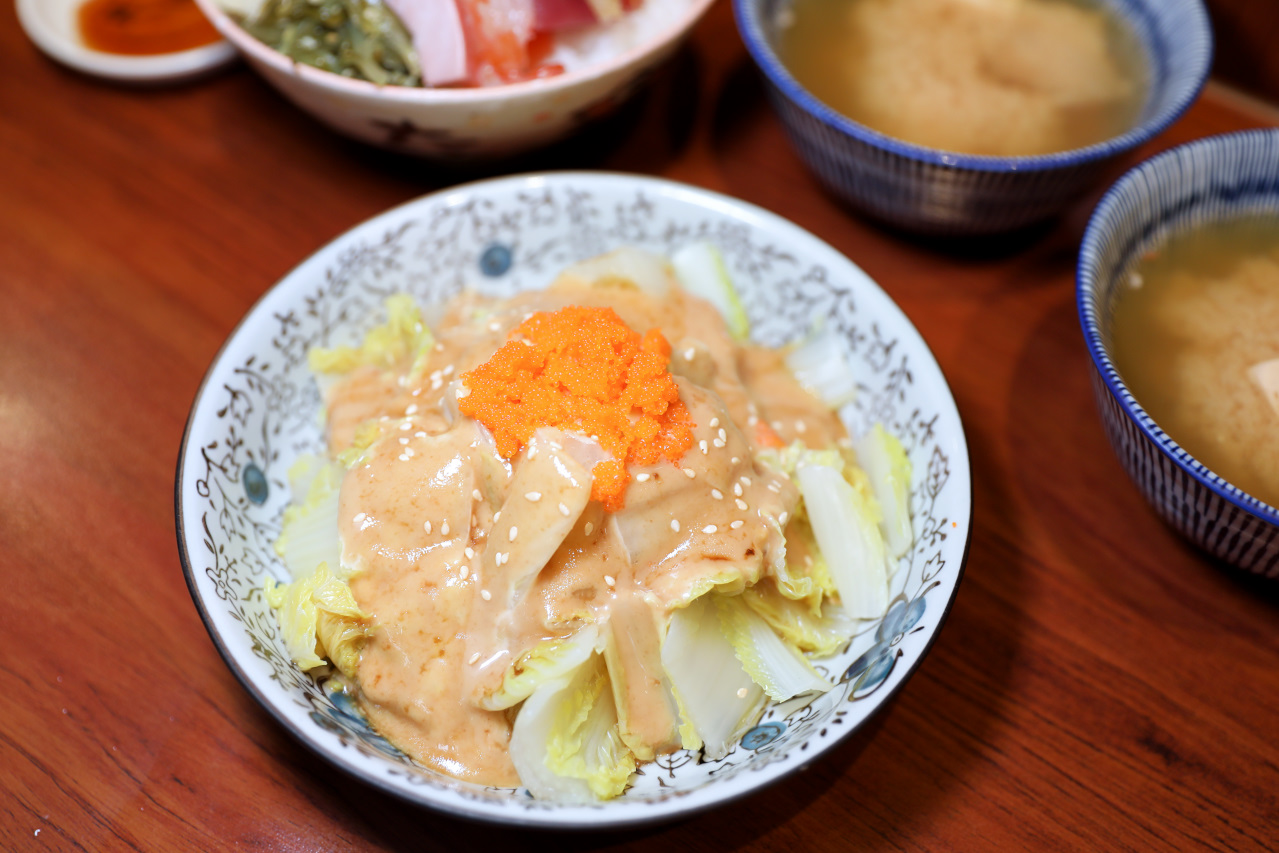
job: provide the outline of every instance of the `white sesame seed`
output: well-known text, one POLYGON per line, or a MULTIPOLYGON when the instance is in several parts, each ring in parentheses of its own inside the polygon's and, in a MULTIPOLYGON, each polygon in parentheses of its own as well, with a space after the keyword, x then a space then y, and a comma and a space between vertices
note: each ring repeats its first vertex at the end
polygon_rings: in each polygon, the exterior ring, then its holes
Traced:
POLYGON ((720 428, 717 434, 720 440, 726 441, 727 435, 725 429, 720 428))
POLYGON ((448 536, 450 531, 449 525, 447 520, 443 520, 440 530, 442 535, 448 536))
POLYGON ((731 464, 736 465, 740 462, 740 458, 736 456, 732 456, 730 462, 731 460, 731 464))
POLYGON ((676 532, 680 532, 680 524, 678 520, 672 519, 670 525, 672 531, 676 532))
POLYGON ((712 443, 714 447, 718 448, 722 448, 726 446, 726 442, 723 439, 715 438, 712 443))
POLYGON ((415 455, 415 451, 411 448, 406 448, 404 451, 404 455, 411 458, 415 455))
POLYGON ((780 420, 776 420, 771 422, 770 426, 776 431, 780 432, 784 426, 780 420))
POLYGON ((584 532, 587 536, 591 535, 594 529, 594 524, 591 522, 587 522, 584 526, 584 532))
POLYGON ((696 351, 694 347, 690 347, 685 350, 684 355, 685 360, 690 361, 694 359, 696 355, 696 351))
POLYGON ((508 541, 513 542, 515 541, 518 535, 518 528, 515 526, 511 526, 509 530, 508 541))
POLYGON ((757 425, 759 421, 758 417, 752 414, 748 418, 747 422, 748 426, 753 427, 757 425))
POLYGON ((411 392, 411 396, 416 397, 420 396, 422 390, 420 387, 415 389, 411 392))
POLYGON ((497 552, 495 559, 495 564, 499 566, 504 565, 508 561, 509 557, 509 552, 497 552))
POLYGON ((468 546, 463 549, 465 554, 468 559, 474 559, 475 553, 474 548, 468 546))
POLYGON ((641 482, 645 482, 650 479, 650 475, 647 473, 640 473, 635 476, 636 481, 641 482))
POLYGON ((454 396, 458 399, 462 399, 468 397, 472 390, 465 386, 459 386, 454 396))
POLYGON ((413 425, 410 421, 405 421, 400 424, 399 429, 403 431, 407 431, 413 429, 413 425))
POLYGON ((705 439, 699 440, 699 447, 701 451, 704 455, 708 454, 708 443, 705 439))
POLYGON ((718 417, 713 417, 709 423, 709 426, 712 428, 718 427, 720 422, 718 417))
POLYGON ((427 438, 427 433, 423 431, 419 431, 414 433, 414 437, 419 438, 427 438))
POLYGON ((454 365, 450 364, 445 367, 442 371, 442 374, 446 377, 452 374, 454 370, 454 365))
POLYGON ((486 589, 481 591, 481 596, 483 600, 487 601, 491 600, 491 593, 486 589))
POLYGON ((468 660, 468 665, 474 665, 480 658, 480 652, 474 652, 468 660))
POLYGON ((530 447, 528 454, 528 459, 532 460, 536 458, 538 451, 537 445, 533 445, 535 446, 530 447))
POLYGON ((780 486, 775 482, 773 482, 768 485, 769 490, 775 493, 780 493, 780 486))
POLYGON ((402 437, 398 439, 400 445, 405 446, 409 444, 410 440, 408 437, 402 437))
POLYGON ((406 462, 410 460, 410 456, 401 453, 398 457, 399 461, 406 462))
POLYGON ((499 510, 494 514, 493 521, 495 523, 500 520, 501 515, 501 511, 499 510))
POLYGON ((539 501, 541 497, 541 493, 536 491, 531 491, 524 494, 527 501, 534 502, 539 501))
POLYGON ((743 475, 739 479, 745 486, 749 487, 752 485, 752 481, 750 477, 743 475))
POLYGON ((489 330, 495 332, 500 330, 501 326, 500 322, 496 321, 492 321, 489 325, 489 330))
POLYGON ((472 496, 475 501, 481 501, 483 498, 482 494, 478 488, 473 489, 472 496))
POLYGON ((745 511, 749 509, 748 505, 745 501, 739 498, 734 501, 736 505, 740 510, 745 511))
POLYGON ((737 695, 740 698, 746 698, 748 694, 748 690, 746 687, 738 688, 737 695))
POLYGON ((806 426, 805 422, 801 420, 797 420, 795 423, 795 428, 797 433, 802 433, 806 432, 806 426))
POLYGON ((712 524, 705 526, 702 530, 703 533, 708 535, 716 533, 718 529, 716 525, 712 524))
POLYGON ((735 520, 730 524, 730 528, 734 530, 740 529, 744 525, 744 521, 740 520, 735 520))
POLYGON ((683 468, 682 470, 685 475, 690 479, 696 478, 696 473, 694 469, 688 468, 683 468))
POLYGON ((418 408, 417 404, 411 404, 406 408, 405 413, 406 416, 410 416, 418 412, 418 408))
POLYGON ((463 565, 461 569, 460 576, 462 580, 466 580, 470 573, 470 569, 469 565, 463 565))
POLYGON ((428 520, 424 522, 423 528, 428 535, 432 533, 433 526, 431 521, 428 520))
POLYGON ((785 525, 789 518, 789 512, 783 511, 779 516, 778 520, 781 525, 785 525))
POLYGON ((723 494, 720 490, 716 489, 712 489, 711 492, 712 497, 716 500, 723 500, 723 494))
POLYGON ((566 517, 570 516, 570 511, 569 507, 565 504, 561 502, 558 507, 562 515, 566 517))
POLYGON ((436 343, 434 347, 435 351, 440 352, 444 351, 444 345, 441 343, 436 343))
POLYGON ((615 586, 616 582, 615 578, 609 575, 605 575, 604 578, 606 585, 610 587, 615 586))
POLYGON ((735 483, 733 487, 733 491, 736 496, 740 497, 743 495, 743 491, 742 487, 740 483, 735 483))
POLYGON ((433 390, 439 390, 443 385, 443 379, 437 378, 432 380, 430 388, 433 390))

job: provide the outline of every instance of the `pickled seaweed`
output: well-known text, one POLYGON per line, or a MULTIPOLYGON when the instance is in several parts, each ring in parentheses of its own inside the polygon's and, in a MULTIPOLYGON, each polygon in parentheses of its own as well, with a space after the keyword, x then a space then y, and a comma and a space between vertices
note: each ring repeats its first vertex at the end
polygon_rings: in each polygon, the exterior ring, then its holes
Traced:
POLYGON ((255 38, 296 61, 348 77, 366 80, 379 85, 418 86, 421 82, 420 68, 410 35, 398 17, 379 0, 266 0, 257 14, 239 22, 255 38))

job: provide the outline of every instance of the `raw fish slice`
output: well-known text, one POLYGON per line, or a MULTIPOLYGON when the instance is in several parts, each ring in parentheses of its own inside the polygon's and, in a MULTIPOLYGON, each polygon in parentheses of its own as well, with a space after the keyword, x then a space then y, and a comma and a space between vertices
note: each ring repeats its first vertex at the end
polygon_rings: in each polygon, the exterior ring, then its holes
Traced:
POLYGON ((585 26, 596 23, 598 19, 594 10, 588 0, 534 0, 534 28, 540 32, 549 32, 585 26))
POLYGON ((394 11, 411 35, 425 85, 435 87, 470 82, 470 66, 465 32, 456 0, 386 0, 388 6, 394 11))
POLYGON ((530 43, 534 41, 534 0, 458 0, 470 58, 472 82, 481 85, 491 85, 527 79, 535 74, 534 61, 530 53, 530 43))

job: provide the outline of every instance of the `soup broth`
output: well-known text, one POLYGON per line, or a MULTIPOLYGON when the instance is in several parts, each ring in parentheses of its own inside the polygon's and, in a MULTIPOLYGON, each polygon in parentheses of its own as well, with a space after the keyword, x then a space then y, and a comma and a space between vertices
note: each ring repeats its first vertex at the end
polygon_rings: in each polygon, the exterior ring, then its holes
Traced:
POLYGON ((1212 471, 1260 500, 1279 507, 1279 352, 1279 215, 1250 217, 1200 228, 1175 236, 1136 263, 1115 298, 1111 338, 1114 364, 1139 403, 1168 435, 1212 471))
POLYGON ((1137 40, 1117 18, 1094 3, 1071 0, 795 0, 781 22, 776 45, 779 57, 803 87, 830 107, 879 132, 914 144, 961 153, 1001 156, 1029 156, 1079 148, 1121 135, 1137 123, 1148 87, 1145 57, 1137 40))

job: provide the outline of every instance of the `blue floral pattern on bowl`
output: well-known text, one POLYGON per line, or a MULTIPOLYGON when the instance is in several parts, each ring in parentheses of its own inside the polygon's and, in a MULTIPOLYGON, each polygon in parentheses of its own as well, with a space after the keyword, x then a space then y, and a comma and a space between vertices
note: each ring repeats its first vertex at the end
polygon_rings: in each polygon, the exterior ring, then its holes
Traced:
POLYGON ((288 730, 337 766, 400 797, 454 813, 514 824, 620 826, 664 819, 709 807, 776 779, 810 761, 870 715, 919 664, 953 599, 965 560, 971 519, 971 481, 962 425, 941 372, 919 335, 883 291, 838 252, 790 223, 732 199, 664 181, 619 175, 566 173, 491 180, 419 199, 357 227, 307 260, 261 299, 223 348, 196 397, 180 457, 176 486, 179 545, 192 596, 227 663, 249 690, 288 730), (756 341, 776 346, 802 338, 818 318, 840 333, 860 377, 858 398, 840 413, 856 433, 879 421, 901 439, 915 467, 910 500, 916 538, 894 574, 890 615, 857 636, 841 654, 816 665, 836 686, 826 694, 768 707, 759 725, 719 762, 682 751, 642 766, 625 795, 607 803, 571 807, 530 799, 523 790, 484 788, 422 769, 370 729, 347 696, 299 671, 288 657, 261 591, 264 576, 288 579, 272 548, 289 498, 286 470, 299 454, 323 450, 323 439, 315 417, 321 398, 305 364, 309 347, 354 343, 379 320, 385 296, 407 290, 425 305, 439 303, 466 287, 498 295, 547 284, 560 269, 575 261, 627 244, 666 253, 697 239, 717 243, 742 294, 756 341), (877 662, 890 650, 891 666, 876 669, 874 679, 849 676, 851 665, 869 655, 877 662), (249 470, 261 471, 267 490, 248 489, 249 470), (510 257, 482 259, 501 246, 510 257))

